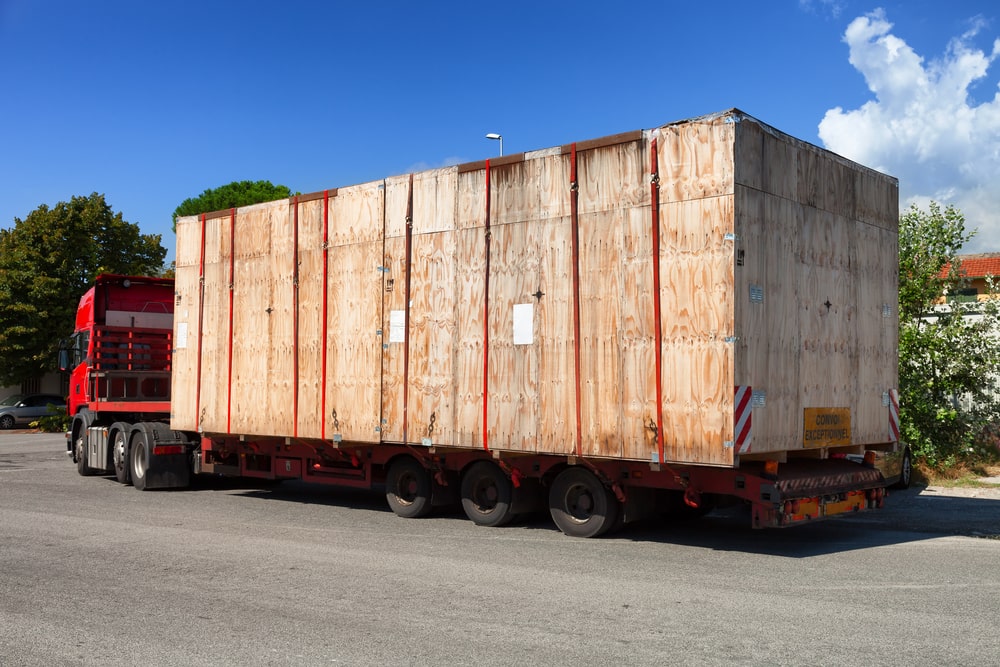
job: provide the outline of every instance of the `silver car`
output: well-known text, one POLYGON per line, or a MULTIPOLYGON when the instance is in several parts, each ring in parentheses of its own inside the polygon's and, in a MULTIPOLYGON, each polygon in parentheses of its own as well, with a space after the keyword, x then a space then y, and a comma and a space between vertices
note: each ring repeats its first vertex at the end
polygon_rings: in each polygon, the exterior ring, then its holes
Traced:
POLYGON ((47 394, 33 394, 31 395, 14 395, 0 401, 0 429, 12 429, 19 425, 25 426, 44 416, 58 414, 58 410, 49 407, 65 410, 66 406, 65 400, 62 396, 47 394))

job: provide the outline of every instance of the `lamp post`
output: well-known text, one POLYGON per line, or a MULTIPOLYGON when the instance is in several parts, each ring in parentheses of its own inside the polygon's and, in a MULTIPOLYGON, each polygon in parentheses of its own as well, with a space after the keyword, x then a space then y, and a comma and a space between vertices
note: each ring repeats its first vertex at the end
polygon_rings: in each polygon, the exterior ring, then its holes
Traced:
POLYGON ((503 157, 503 138, 501 134, 495 133, 489 133, 484 136, 488 139, 493 140, 497 140, 499 143, 499 155, 503 157))

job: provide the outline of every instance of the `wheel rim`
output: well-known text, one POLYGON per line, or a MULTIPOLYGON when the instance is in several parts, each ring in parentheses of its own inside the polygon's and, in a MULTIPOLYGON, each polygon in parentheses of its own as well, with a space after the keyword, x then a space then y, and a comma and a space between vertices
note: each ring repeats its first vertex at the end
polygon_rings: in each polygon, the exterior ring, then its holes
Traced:
POLYGON ((0 429, 9 429, 13 428, 14 424, 14 419, 9 415, 4 415, 0 420, 0 429))
POLYGON ((595 506, 595 500, 590 489, 585 484, 575 484, 566 490, 564 498, 564 509, 570 519, 575 522, 583 524, 592 519, 595 506))
POLYGON ((906 455, 904 458, 901 471, 901 480, 905 485, 909 485, 912 469, 912 464, 910 456, 906 455))
POLYGON ((406 505, 411 505, 418 498, 419 483, 415 475, 409 472, 404 472, 398 479, 395 485, 394 493, 401 504, 406 505))
POLYGON ((493 512, 496 508, 499 500, 499 491, 494 480, 486 477, 482 477, 476 481, 471 494, 471 500, 477 511, 486 514, 493 512))
POLYGON ((82 436, 76 439, 75 447, 76 459, 78 462, 83 460, 84 452, 84 441, 82 436))
POLYGON ((118 433, 116 436, 114 446, 114 458, 116 469, 123 470, 127 467, 127 462, 125 458, 125 441, 122 433, 118 433))
POLYGON ((132 461, 132 472, 133 476, 140 479, 144 477, 147 465, 145 451, 144 447, 140 446, 133 448, 132 461))

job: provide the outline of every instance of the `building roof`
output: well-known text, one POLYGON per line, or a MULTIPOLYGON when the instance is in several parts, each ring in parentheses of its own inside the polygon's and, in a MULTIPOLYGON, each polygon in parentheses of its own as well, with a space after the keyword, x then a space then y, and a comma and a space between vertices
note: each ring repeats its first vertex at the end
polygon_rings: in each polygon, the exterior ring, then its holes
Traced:
MULTIPOLYGON (((983 254, 961 255, 957 256, 960 266, 960 273, 964 276, 971 279, 980 278, 987 276, 995 276, 1000 277, 1000 253, 987 253, 983 254)), ((939 275, 942 278, 946 278, 951 267, 949 264, 944 267, 939 275)))

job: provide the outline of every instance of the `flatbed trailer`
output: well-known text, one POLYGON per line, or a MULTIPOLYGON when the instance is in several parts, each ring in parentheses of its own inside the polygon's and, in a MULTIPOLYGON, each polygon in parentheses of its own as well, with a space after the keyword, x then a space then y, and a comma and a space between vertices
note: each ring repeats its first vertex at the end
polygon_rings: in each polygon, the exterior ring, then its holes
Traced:
POLYGON ((103 275, 83 301, 74 344, 74 394, 69 448, 82 473, 110 472, 141 489, 185 486, 193 473, 385 488, 389 504, 400 517, 424 516, 437 504, 458 502, 477 524, 497 526, 546 505, 559 529, 574 536, 599 536, 621 523, 663 512, 697 515, 722 498, 749 503, 754 527, 779 527, 882 506, 888 480, 872 463, 878 455, 903 451, 898 435, 896 286, 898 195, 897 181, 780 132, 736 110, 656 128, 177 220, 176 283, 103 275), (114 306, 141 287, 157 294, 114 306))

